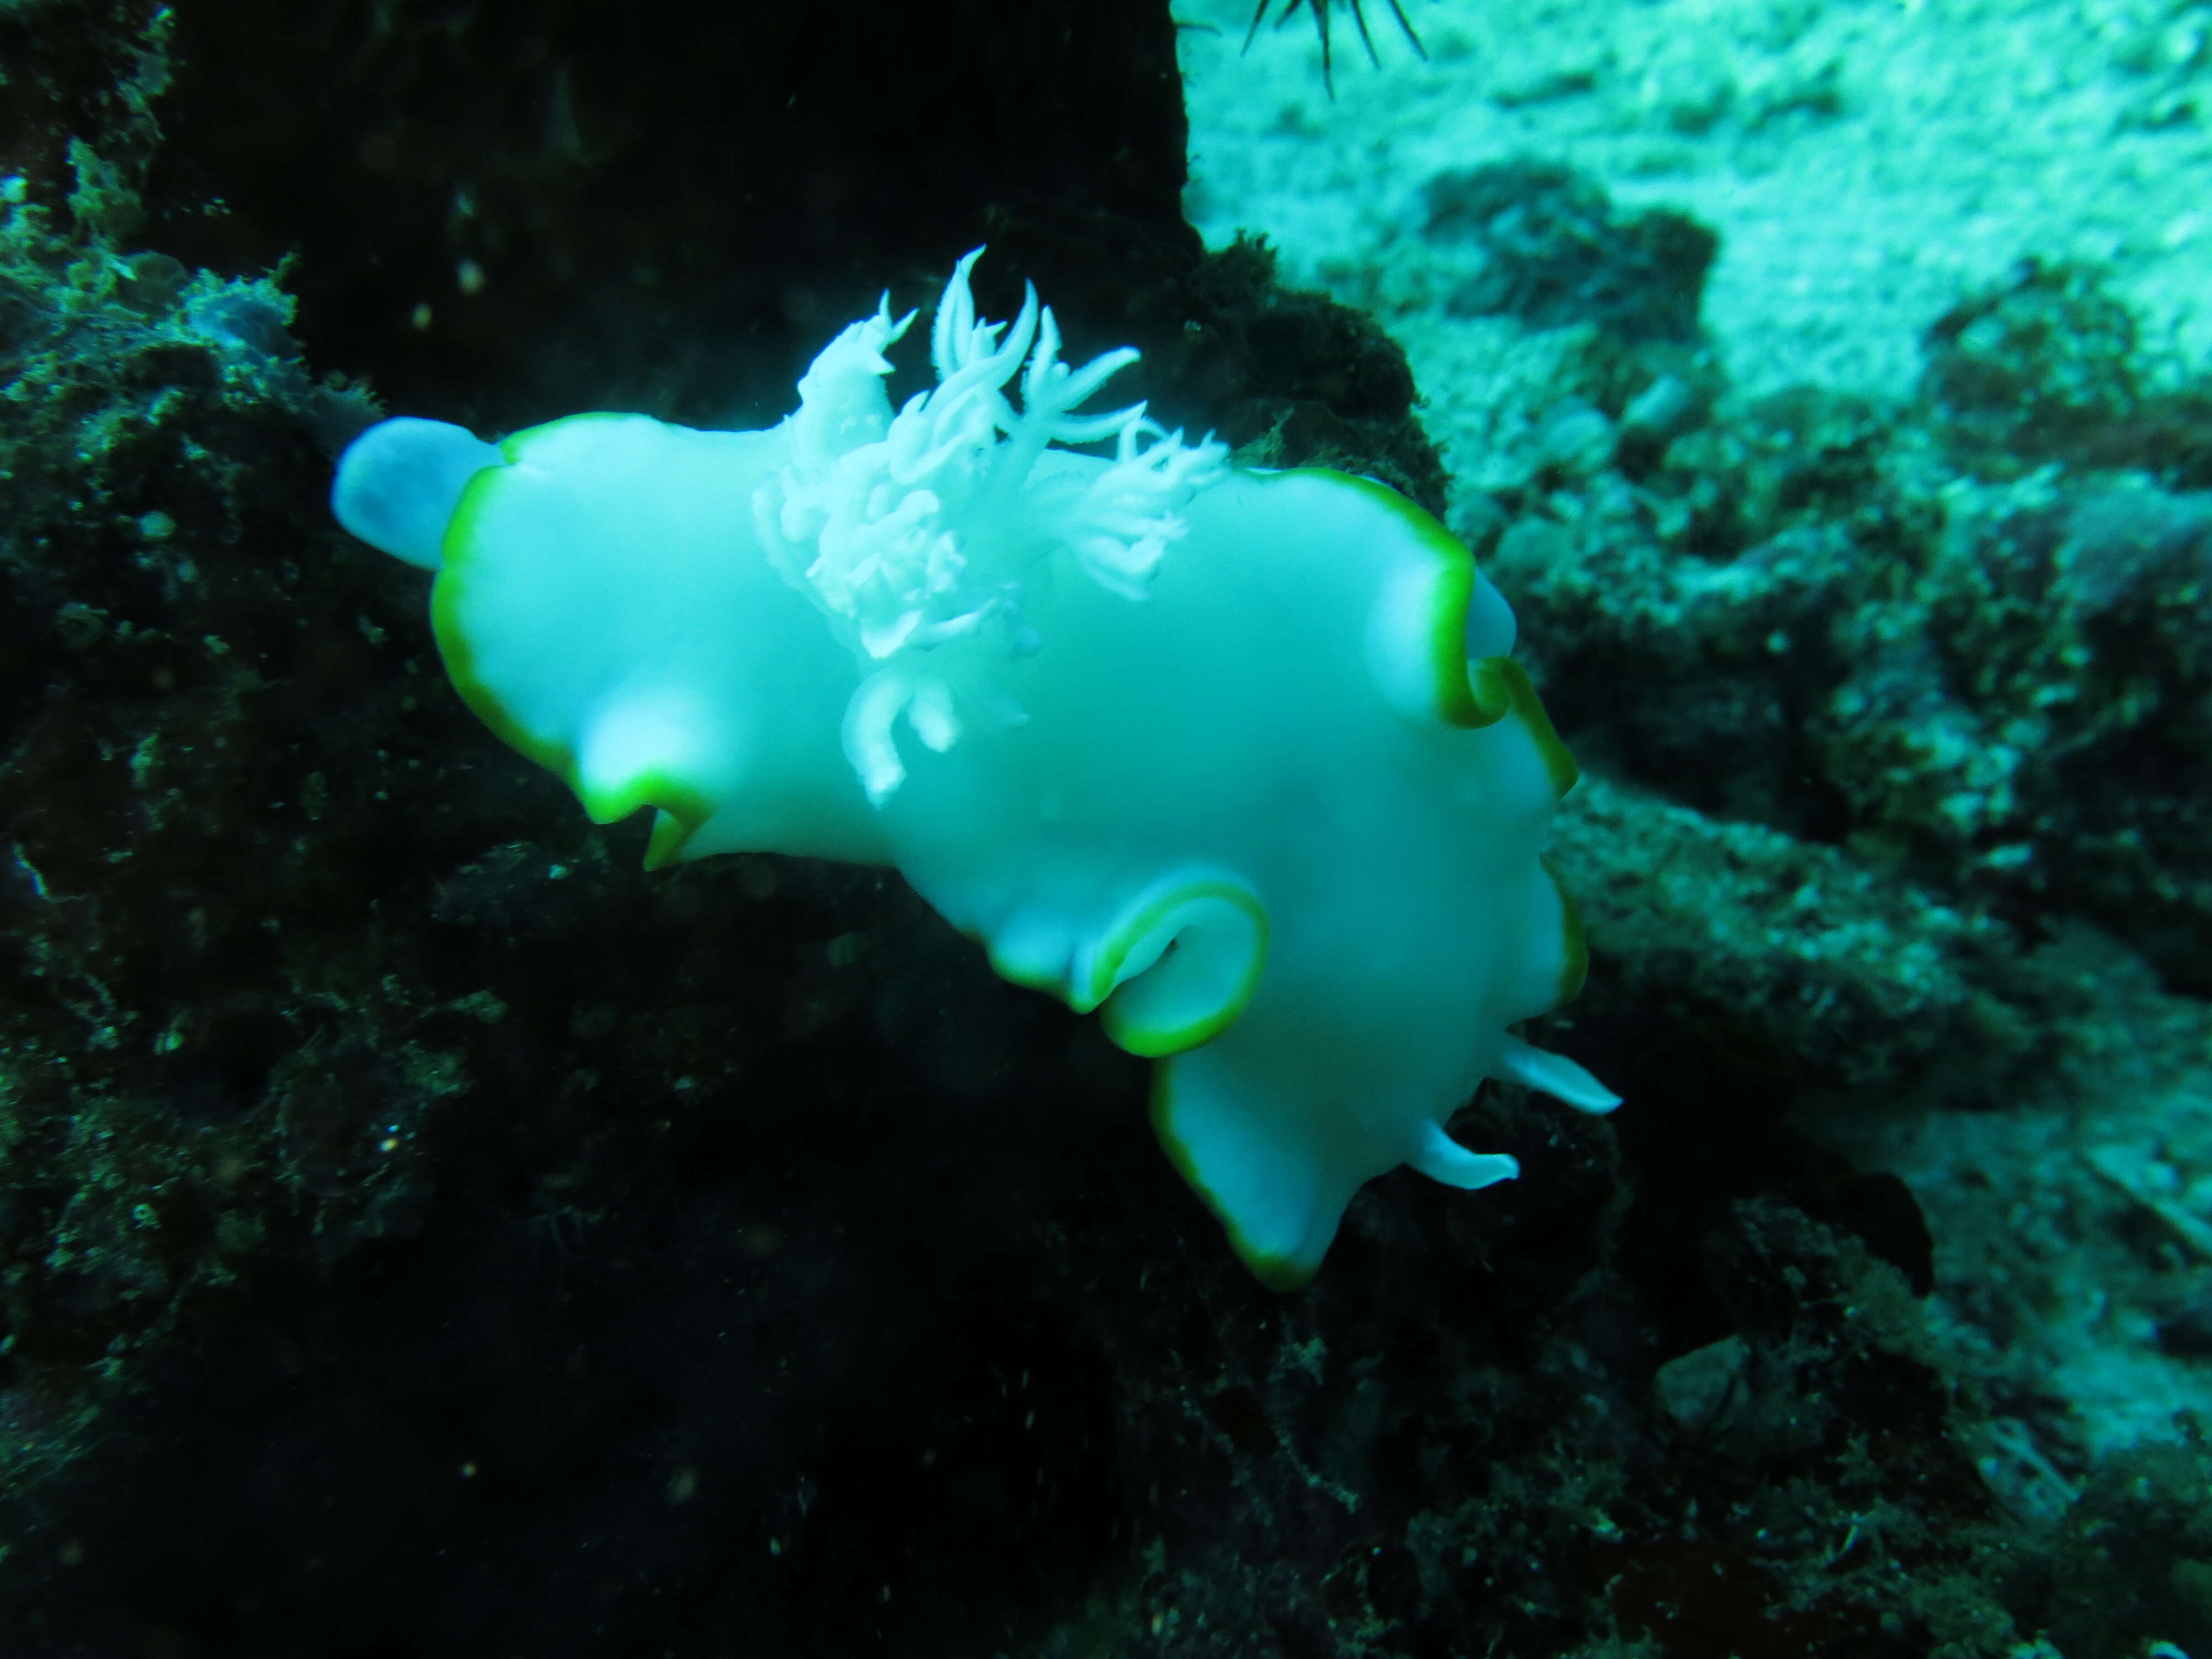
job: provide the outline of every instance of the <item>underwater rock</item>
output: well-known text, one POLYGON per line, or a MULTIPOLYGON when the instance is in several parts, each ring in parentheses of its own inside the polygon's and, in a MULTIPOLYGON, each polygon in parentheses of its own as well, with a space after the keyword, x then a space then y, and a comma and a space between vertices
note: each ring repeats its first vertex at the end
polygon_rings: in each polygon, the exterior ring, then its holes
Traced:
POLYGON ((1534 328, 1555 328, 1587 320, 1629 341, 1685 340, 1695 336, 1704 281, 1719 246, 1717 235, 1683 214, 1662 209, 1632 215, 1619 213, 1596 184, 1562 165, 1523 158, 1437 174, 1423 189, 1428 213, 1422 234, 1433 242, 1468 245, 1480 255, 1480 264, 1450 295, 1445 307, 1454 316, 1510 315, 1534 328))

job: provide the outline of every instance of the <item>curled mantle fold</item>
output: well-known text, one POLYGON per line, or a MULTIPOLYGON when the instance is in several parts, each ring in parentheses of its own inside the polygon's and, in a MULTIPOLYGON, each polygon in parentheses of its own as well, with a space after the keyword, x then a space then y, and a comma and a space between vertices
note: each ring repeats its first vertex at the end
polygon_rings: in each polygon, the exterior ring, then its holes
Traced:
POLYGON ((890 348, 913 322, 881 311, 841 332, 801 380, 799 410, 768 432, 700 431, 630 415, 578 415, 486 444, 455 426, 403 417, 369 429, 342 459, 332 500, 345 528, 392 555, 434 569, 433 626, 457 690, 499 737, 564 779, 598 823, 651 809, 650 866, 746 849, 893 865, 1008 978, 1098 1014, 1116 1044, 1156 1061, 1152 1116, 1164 1147, 1260 1278, 1287 1288, 1312 1276, 1359 1185, 1401 1164, 1468 1189, 1517 1174, 1513 1158, 1466 1150, 1443 1127, 1486 1075, 1514 1079, 1593 1112, 1619 1103, 1580 1066, 1522 1042, 1507 1028, 1573 995, 1585 968, 1577 921, 1540 855, 1551 817, 1577 774, 1511 651, 1514 617, 1464 549, 1425 512, 1378 483, 1322 470, 1244 471, 1130 409, 1076 412, 1134 352, 1065 366, 1052 313, 1030 294, 1011 326, 975 317, 969 255, 945 289, 931 335, 938 384, 894 413, 884 390, 890 348))

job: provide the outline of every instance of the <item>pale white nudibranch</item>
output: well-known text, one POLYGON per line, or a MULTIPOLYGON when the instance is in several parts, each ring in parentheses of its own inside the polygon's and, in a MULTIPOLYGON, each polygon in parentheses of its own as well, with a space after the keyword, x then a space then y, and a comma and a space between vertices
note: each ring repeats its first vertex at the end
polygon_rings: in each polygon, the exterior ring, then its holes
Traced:
POLYGON ((1358 1186, 1401 1163, 1464 1188, 1516 1175, 1511 1158, 1468 1152, 1443 1127, 1486 1076, 1508 1079, 1594 1112, 1619 1102, 1582 1067, 1508 1030, 1575 994, 1586 964, 1578 923, 1540 856, 1550 819, 1577 776, 1512 649, 1513 613, 1464 548, 1421 508, 1378 483, 1319 469, 1238 471, 1218 442, 1162 429, 1139 405, 1079 413, 1133 350, 1064 365, 1056 321, 1031 290, 1011 327, 976 318, 967 256, 946 285, 931 331, 936 386, 893 410, 883 383, 910 322, 881 308, 840 332, 807 371, 795 414, 767 432, 699 432, 638 416, 578 415, 489 444, 441 422, 392 420, 364 434, 342 459, 332 501, 341 524, 370 544, 434 570, 433 628, 455 687, 499 736, 565 780, 598 823, 652 809, 649 866, 746 849, 892 864, 1008 978, 1099 1014, 1114 1042, 1157 1062, 1152 1115, 1164 1146, 1260 1277, 1285 1287, 1311 1277, 1358 1186))

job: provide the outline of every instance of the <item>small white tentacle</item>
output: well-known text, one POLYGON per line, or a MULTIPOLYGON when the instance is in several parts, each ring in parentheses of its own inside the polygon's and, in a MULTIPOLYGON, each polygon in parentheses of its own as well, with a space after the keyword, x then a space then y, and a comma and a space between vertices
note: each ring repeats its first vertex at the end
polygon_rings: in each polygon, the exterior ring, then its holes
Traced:
POLYGON ((1476 1190, 1519 1176, 1518 1161, 1508 1154, 1477 1154, 1454 1140, 1441 1126, 1431 1121, 1423 1125, 1422 1144, 1407 1162, 1419 1172, 1443 1184, 1465 1190, 1476 1190))
POLYGON ((1548 1095, 1580 1111, 1596 1115, 1609 1112, 1621 1103, 1622 1097, 1604 1086, 1590 1072, 1568 1058, 1540 1049, 1508 1034, 1501 1050, 1496 1074, 1548 1095))

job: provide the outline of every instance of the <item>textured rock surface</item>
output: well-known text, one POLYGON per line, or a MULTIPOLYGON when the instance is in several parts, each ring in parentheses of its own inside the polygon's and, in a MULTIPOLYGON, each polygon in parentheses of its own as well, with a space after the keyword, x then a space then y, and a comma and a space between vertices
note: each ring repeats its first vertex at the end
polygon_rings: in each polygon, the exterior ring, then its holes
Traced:
MULTIPOLYGON (((1612 649, 1664 696, 1738 713, 1687 726, 1733 752, 1731 822, 1696 795, 1705 750, 1638 771, 1633 708, 1585 710, 1604 781, 1561 848, 1599 932, 1594 986, 1565 1039, 1633 1103, 1601 1122, 1486 1093, 1463 1133, 1522 1160, 1524 1180, 1474 1200, 1394 1176, 1362 1195, 1315 1291, 1285 1301, 1249 1282, 1144 1131, 1142 1069, 1061 1009, 1001 983, 907 892, 872 872, 749 857, 645 878, 641 824, 592 831, 560 791, 474 726, 441 682, 415 574, 344 543, 325 518, 328 450, 369 412, 356 375, 422 412, 496 423, 626 400, 672 416, 780 413, 793 369, 882 281, 915 299, 983 236, 1060 304, 1075 343, 1145 344, 1145 391, 1272 460, 1335 458, 1446 501, 1403 360, 1369 318, 1279 287, 1256 246, 1200 259, 1176 208, 1182 154, 1164 7, 884 8, 877 82, 793 58, 818 22, 705 25, 691 56, 641 56, 635 16, 603 7, 190 5, 149 34, 151 7, 0 7, 8 212, 0 233, 0 1620, 10 1656, 462 1654, 1991 1655, 2081 1615, 2066 1589, 2103 1514, 2159 1522, 2178 1500, 2103 1490, 2069 1533, 2022 1534, 1991 1494, 2023 1490, 1987 1447, 2071 1443, 2065 1411, 1958 1394, 1914 1297, 1952 1294, 1909 1191, 1813 1146, 1789 1115, 1836 1091, 1936 1086, 1965 1049, 1975 1082, 2042 1058, 2048 977, 2008 962, 2013 924, 1904 830, 1869 853, 1832 833, 1854 809, 1773 699, 1812 684, 1767 634, 1850 610, 1844 546, 1926 538, 1891 425, 1845 399, 1716 413, 1726 381, 1677 325, 1634 341, 1483 318, 1494 444, 1460 479, 1454 515, 1502 566, 1562 535, 1572 554, 1521 565, 1539 659, 1612 649), (745 202, 747 155, 844 155, 824 95, 847 98, 858 143, 931 175, 908 189, 802 167, 745 202), (1723 1346, 1729 1407, 1686 1419, 1667 1368, 1723 1346), (1609 539, 1593 527, 1638 491, 1737 541, 1716 559, 1625 507, 1609 539), (945 124, 885 148, 875 121, 915 114, 911 82, 937 88, 945 124), (1611 560, 1605 603, 1566 592, 1582 558, 1611 560), (1700 617, 1679 653, 1650 622, 1670 605, 1700 617), (736 107, 735 71, 792 87, 736 107), (1042 108, 1081 136, 1031 143, 1042 108)), ((1993 522, 2036 484, 1982 465, 1993 522)), ((1554 228, 1611 222, 1571 191, 1554 228)), ((2113 485, 2187 505, 2188 483, 2113 485)))

